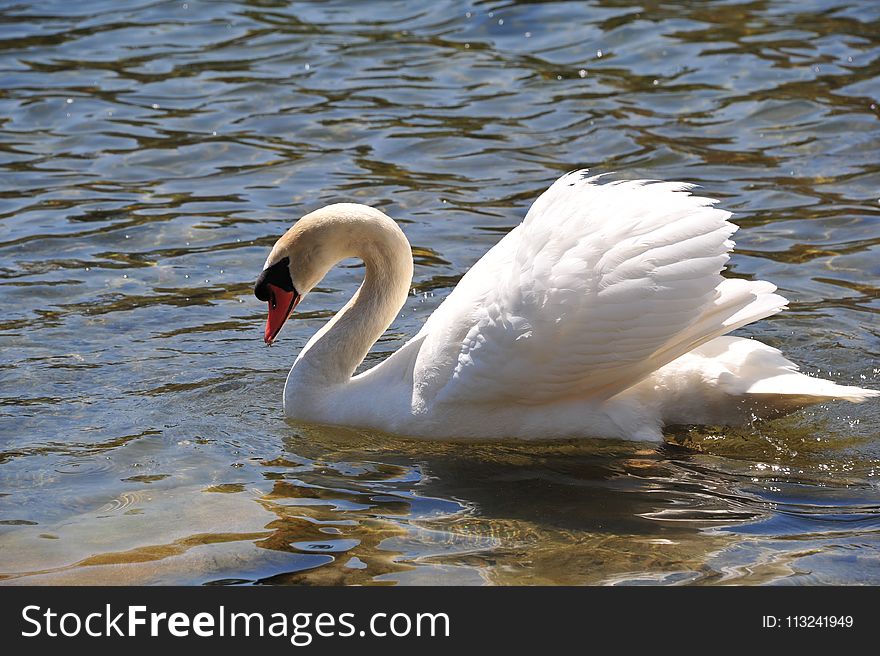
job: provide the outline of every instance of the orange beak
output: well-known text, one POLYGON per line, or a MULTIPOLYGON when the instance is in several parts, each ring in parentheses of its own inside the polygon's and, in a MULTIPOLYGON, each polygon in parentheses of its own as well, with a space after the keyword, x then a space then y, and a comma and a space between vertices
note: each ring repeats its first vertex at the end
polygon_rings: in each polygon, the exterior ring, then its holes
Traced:
POLYGON ((267 286, 270 292, 269 309, 264 338, 265 343, 271 345, 286 321, 302 297, 294 291, 290 292, 283 289, 273 284, 269 283, 267 286))

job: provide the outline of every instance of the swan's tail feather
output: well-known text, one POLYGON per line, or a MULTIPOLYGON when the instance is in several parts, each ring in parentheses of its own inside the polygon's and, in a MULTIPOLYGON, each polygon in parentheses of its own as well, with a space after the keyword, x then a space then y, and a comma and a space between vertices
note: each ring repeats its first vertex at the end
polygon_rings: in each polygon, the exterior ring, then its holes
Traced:
POLYGON ((843 400, 858 403, 880 396, 880 391, 838 384, 829 380, 812 377, 799 372, 797 365, 786 359, 779 350, 752 339, 724 336, 709 341, 658 371, 652 381, 669 395, 664 421, 668 424, 745 424, 757 417, 770 418, 786 414, 810 405, 836 400, 843 400))
POLYGON ((717 385, 728 394, 738 396, 786 397, 810 399, 810 403, 839 399, 858 403, 873 397, 880 396, 880 391, 838 384, 830 380, 808 376, 798 371, 798 366, 789 360, 778 350, 756 340, 723 336, 698 349, 697 353, 714 361, 724 369, 717 372, 717 385))
POLYGON ((752 382, 739 397, 749 402, 754 416, 769 417, 783 415, 811 405, 832 401, 843 400, 855 403, 861 403, 871 398, 880 397, 880 391, 838 384, 826 379, 816 378, 794 371, 772 375, 769 371, 752 382))
POLYGON ((841 385, 825 379, 811 377, 797 372, 771 376, 758 380, 748 387, 744 393, 751 396, 763 396, 801 398, 805 401, 804 405, 834 400, 844 400, 855 403, 861 403, 871 398, 880 397, 880 391, 852 386, 841 385))

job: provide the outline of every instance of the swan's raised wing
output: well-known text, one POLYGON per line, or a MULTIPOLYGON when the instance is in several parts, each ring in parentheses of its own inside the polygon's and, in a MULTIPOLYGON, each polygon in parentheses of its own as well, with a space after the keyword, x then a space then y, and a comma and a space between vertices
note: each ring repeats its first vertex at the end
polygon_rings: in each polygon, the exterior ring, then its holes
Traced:
POLYGON ((727 221, 730 213, 711 207, 716 201, 691 195, 687 184, 644 181, 620 181, 601 184, 581 170, 563 176, 534 202, 525 219, 468 272, 415 338, 423 340, 414 367, 414 408, 435 402, 486 402, 537 404, 572 397, 607 398, 633 385, 653 371, 713 337, 778 311, 785 303, 771 284, 722 279, 720 273, 734 244, 729 239, 737 227, 727 221))

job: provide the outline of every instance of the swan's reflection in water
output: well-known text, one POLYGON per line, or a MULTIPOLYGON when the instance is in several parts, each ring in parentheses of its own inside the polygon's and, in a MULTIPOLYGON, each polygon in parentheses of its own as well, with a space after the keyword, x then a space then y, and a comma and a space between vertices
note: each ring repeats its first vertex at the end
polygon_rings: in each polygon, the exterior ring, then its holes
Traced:
MULTIPOLYGON (((148 485, 56 525, 25 527, 1 537, 5 583, 374 584, 575 584, 829 582, 851 576, 853 558, 872 568, 880 526, 876 492, 853 470, 845 492, 810 481, 811 453, 791 451, 791 465, 778 456, 762 469, 759 460, 777 449, 780 443, 735 435, 683 432, 662 446, 601 440, 543 444, 485 444, 424 442, 347 429, 287 425, 283 451, 270 458, 252 458, 244 467, 253 480, 160 488, 148 485), (821 558, 819 578, 805 563, 821 558)), ((786 443, 798 442, 793 428, 786 443)))

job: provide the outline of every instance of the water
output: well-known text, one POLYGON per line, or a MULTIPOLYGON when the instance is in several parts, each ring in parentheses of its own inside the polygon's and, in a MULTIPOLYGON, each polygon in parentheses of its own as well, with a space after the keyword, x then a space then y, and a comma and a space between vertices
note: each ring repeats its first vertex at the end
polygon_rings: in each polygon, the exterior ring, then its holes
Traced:
POLYGON ((779 347, 812 374, 878 387, 878 245, 880 241, 880 5, 865 2, 465 3, 144 2, 14 2, 0 7, 0 349, 0 574, 6 583, 832 583, 880 583, 880 404, 822 406, 779 421, 738 429, 681 430, 662 445, 600 441, 530 445, 433 444, 289 424, 280 416, 283 379, 299 347, 353 294, 363 270, 355 265, 334 270, 270 350, 261 341, 266 308, 250 292, 270 246, 295 218, 324 204, 348 199, 377 206, 402 222, 416 258, 414 295, 369 358, 379 361, 414 333, 467 269, 520 219, 533 199, 561 173, 574 168, 694 182, 736 214, 738 249, 728 275, 772 280, 792 302, 789 311, 740 331, 779 347))

